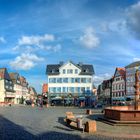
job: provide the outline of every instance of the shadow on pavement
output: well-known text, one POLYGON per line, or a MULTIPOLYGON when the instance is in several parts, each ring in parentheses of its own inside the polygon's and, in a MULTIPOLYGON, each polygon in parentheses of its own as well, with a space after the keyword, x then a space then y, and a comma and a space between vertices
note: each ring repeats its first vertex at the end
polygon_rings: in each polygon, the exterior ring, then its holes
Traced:
POLYGON ((98 114, 93 114, 86 117, 87 118, 91 120, 98 120, 98 119, 103 117, 103 114, 101 113, 96 113, 98 114))
MULTIPOLYGON (((102 136, 94 135, 87 135, 86 133, 79 135, 68 133, 69 129, 65 133, 63 132, 50 131, 36 135, 32 134, 25 129, 25 128, 21 126, 16 124, 2 116, 0 116, 0 140, 115 140, 118 138, 111 138, 102 136)), ((67 130, 60 127, 55 127, 59 129, 67 130)), ((61 122, 61 118, 62 119, 61 117, 59 121, 61 122)), ((120 138, 118 139, 120 140, 120 138)), ((122 140, 124 140, 123 138, 122 140)))
POLYGON ((50 132, 44 133, 39 136, 39 140, 88 140, 86 139, 85 139, 77 135, 70 134, 59 132, 52 131, 50 132))
POLYGON ((24 129, 23 127, 16 124, 15 124, 2 116, 0 116, 0 140, 25 140, 27 138, 33 140, 31 139, 36 139, 36 137, 24 129))
MULTIPOLYGON (((77 135, 69 134, 61 132, 50 131, 48 132, 37 135, 32 134, 26 130, 22 126, 18 125, 7 119, 2 116, 0 116, 0 140, 64 140, 62 139, 66 140, 70 140, 68 139, 73 140, 84 140, 84 139, 77 135)), ((58 129, 63 129, 59 127, 58 127, 58 129)), ((68 132, 70 130, 69 128, 68 132)))

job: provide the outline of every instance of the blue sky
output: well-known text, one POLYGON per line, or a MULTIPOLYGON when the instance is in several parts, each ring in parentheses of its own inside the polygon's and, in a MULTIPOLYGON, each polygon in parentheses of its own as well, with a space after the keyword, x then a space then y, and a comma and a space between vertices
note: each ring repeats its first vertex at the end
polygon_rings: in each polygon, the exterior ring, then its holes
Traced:
POLYGON ((114 73, 116 67, 123 67, 132 62, 140 60, 140 25, 139 27, 140 19, 140 0, 21 0, 23 1, 15 0, 0 0, 0 67, 7 67, 9 72, 17 72, 26 77, 30 84, 35 87, 38 92, 41 92, 41 84, 47 82, 47 78, 45 72, 47 64, 55 64, 60 62, 58 61, 65 61, 71 60, 76 63, 80 62, 93 64, 95 70, 94 81, 96 85, 103 80, 111 77, 114 73))

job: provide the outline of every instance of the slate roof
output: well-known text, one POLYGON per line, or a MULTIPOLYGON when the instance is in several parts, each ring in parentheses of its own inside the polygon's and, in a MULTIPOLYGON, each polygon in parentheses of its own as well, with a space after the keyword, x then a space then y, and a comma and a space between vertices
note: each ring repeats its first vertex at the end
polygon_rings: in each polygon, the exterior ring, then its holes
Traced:
POLYGON ((0 78, 8 80, 11 80, 6 68, 0 68, 0 78))
MULTIPOLYGON (((94 70, 93 65, 85 64, 77 64, 71 63, 73 64, 79 68, 80 70, 81 68, 81 72, 80 75, 93 75, 94 74, 94 70)), ((49 64, 51 65, 47 65, 46 72, 47 75, 58 75, 59 73, 59 68, 63 65, 57 64, 49 64)))
POLYGON ((137 62, 134 62, 126 66, 125 68, 131 68, 135 67, 140 66, 140 61, 135 61, 137 62))
POLYGON ((28 84, 25 77, 21 76, 20 75, 20 79, 21 85, 27 87, 28 85, 28 84))
POLYGON ((19 80, 19 74, 17 73, 9 73, 10 77, 13 82, 13 83, 17 83, 17 80, 19 80))
POLYGON ((58 75, 59 73, 59 68, 62 66, 59 64, 55 64, 57 65, 53 64, 51 65, 47 65, 46 74, 51 75, 58 75))

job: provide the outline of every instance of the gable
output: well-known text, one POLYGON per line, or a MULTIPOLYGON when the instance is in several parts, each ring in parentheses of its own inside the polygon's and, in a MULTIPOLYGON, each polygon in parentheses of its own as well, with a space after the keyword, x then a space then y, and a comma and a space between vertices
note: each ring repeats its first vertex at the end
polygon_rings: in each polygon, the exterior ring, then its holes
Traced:
POLYGON ((62 65, 59 69, 59 70, 66 69, 76 69, 80 70, 80 68, 76 65, 71 62, 67 62, 66 64, 62 65))
POLYGON ((114 76, 116 77, 120 76, 120 75, 119 71, 116 71, 114 76))

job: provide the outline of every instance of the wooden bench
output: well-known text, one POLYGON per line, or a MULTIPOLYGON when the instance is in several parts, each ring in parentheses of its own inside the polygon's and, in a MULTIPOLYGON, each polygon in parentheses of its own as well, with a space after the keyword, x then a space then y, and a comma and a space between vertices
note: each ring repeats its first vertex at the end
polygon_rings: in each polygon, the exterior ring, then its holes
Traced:
POLYGON ((73 113, 74 112, 66 112, 66 122, 69 126, 72 122, 76 123, 76 119, 73 113))
POLYGON ((72 112, 66 112, 66 119, 65 120, 67 124, 74 127, 78 129, 82 129, 84 133, 84 128, 85 124, 83 124, 83 119, 79 118, 76 118, 72 112))

